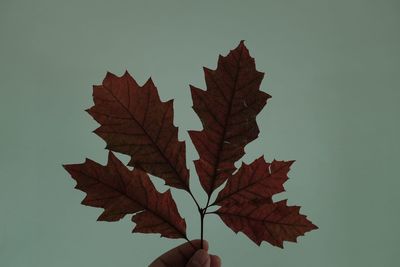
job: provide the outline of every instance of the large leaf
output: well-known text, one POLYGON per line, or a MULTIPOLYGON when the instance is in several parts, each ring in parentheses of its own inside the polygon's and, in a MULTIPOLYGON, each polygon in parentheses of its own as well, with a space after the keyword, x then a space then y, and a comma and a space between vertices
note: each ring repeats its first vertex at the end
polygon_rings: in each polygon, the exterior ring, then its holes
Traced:
POLYGON ((214 204, 221 205, 240 204, 246 202, 253 201, 268 200, 272 202, 272 195, 285 191, 283 185, 288 178, 287 174, 293 161, 272 161, 272 163, 267 163, 263 157, 261 157, 249 165, 243 163, 239 169, 228 181, 223 190, 220 191, 214 203, 214 204))
POLYGON ((160 100, 156 87, 150 78, 141 88, 127 72, 121 77, 108 73, 101 85, 93 87, 94 106, 87 110, 90 115, 102 125, 94 131, 106 141, 108 149, 129 155, 131 159, 128 165, 138 168, 165 180, 166 184, 178 188, 189 190, 189 174, 186 163, 185 143, 178 141, 178 128, 173 125, 173 104, 172 100, 165 102, 160 100))
POLYGON ((203 187, 209 196, 219 186, 236 170, 234 163, 244 155, 244 147, 258 136, 259 130, 256 121, 256 116, 265 105, 269 95, 259 90, 264 74, 256 70, 254 59, 250 55, 242 40, 237 48, 233 50, 225 57, 219 56, 217 70, 204 69, 207 89, 206 91, 191 86, 193 102, 193 107, 202 122, 203 131, 189 131, 190 136, 199 154, 199 159, 195 161, 195 166, 203 187))
POLYGON ((132 232, 153 233, 160 233, 162 236, 170 238, 186 238, 186 225, 185 221, 179 214, 175 203, 169 190, 164 193, 160 193, 157 191, 146 173, 137 169, 131 171, 110 152, 107 165, 103 166, 89 159, 81 164, 64 165, 65 168, 77 182, 76 188, 88 194, 81 203, 90 206, 104 208, 104 211, 97 220, 104 221, 117 221, 129 214, 135 214, 132 219, 137 225, 132 232))
POLYGON ((259 203, 248 202, 238 205, 223 206, 218 210, 216 212, 221 218, 227 226, 231 228, 236 233, 240 231, 247 235, 251 240, 260 245, 262 241, 266 241, 275 246, 283 248, 283 241, 287 241, 296 242, 298 236, 302 236, 307 232, 319 228, 313 224, 303 215, 299 213, 300 207, 296 206, 287 206, 286 200, 275 203, 267 203, 269 202, 259 203))
POLYGON ((187 238, 185 221, 179 214, 170 192, 160 193, 155 189, 147 173, 157 176, 163 179, 167 185, 186 190, 194 200, 200 214, 201 239, 203 239, 204 218, 208 214, 217 213, 227 225, 236 232, 241 231, 258 244, 265 240, 276 246, 283 247, 283 241, 295 241, 298 236, 317 227, 299 213, 299 207, 286 205, 286 200, 273 204, 272 195, 285 191, 283 185, 293 161, 273 161, 269 164, 261 157, 248 165, 244 163, 237 171, 235 164, 244 154, 244 147, 258 137, 259 131, 256 118, 271 96, 259 90, 264 73, 257 71, 254 60, 242 41, 239 45, 226 56, 220 56, 216 70, 204 69, 206 85, 206 91, 191 86, 193 108, 201 120, 203 127, 202 131, 188 131, 200 158, 194 162, 202 186, 208 195, 207 204, 201 207, 189 187, 189 172, 186 166, 185 151, 185 143, 178 140, 178 128, 173 125, 173 100, 165 102, 161 101, 156 87, 150 78, 142 87, 127 73, 120 77, 108 73, 102 84, 93 87, 94 106, 86 111, 101 125, 94 132, 106 141, 106 148, 110 150, 108 163, 105 167, 88 159, 82 164, 63 165, 77 182, 76 188, 88 193, 82 203, 91 206, 105 208, 98 220, 116 221, 131 213, 132 219, 136 224, 133 232, 159 233, 163 236, 173 238, 187 238), (111 151, 123 153, 131 157, 128 165, 135 167, 132 171, 118 160, 111 151), (210 203, 212 192, 226 181, 225 188, 219 193, 214 203, 210 203), (207 210, 214 205, 222 206, 214 213, 207 210))

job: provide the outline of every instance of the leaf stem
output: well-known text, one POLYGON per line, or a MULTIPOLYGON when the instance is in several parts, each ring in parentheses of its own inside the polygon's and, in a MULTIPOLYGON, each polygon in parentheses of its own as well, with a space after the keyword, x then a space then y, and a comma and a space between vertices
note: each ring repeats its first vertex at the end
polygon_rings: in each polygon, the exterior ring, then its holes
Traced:
POLYGON ((196 246, 194 246, 194 245, 187 237, 186 235, 185 237, 184 237, 186 241, 190 244, 195 251, 197 250, 196 246))
POLYGON ((194 201, 199 211, 200 209, 201 211, 201 208, 198 202, 192 193, 189 187, 187 191, 188 192, 194 201))
POLYGON ((210 201, 211 195, 213 193, 209 193, 211 194, 208 194, 207 205, 206 203, 205 211, 205 213, 207 209, 208 209, 210 201))
POLYGON ((204 220, 205 214, 206 209, 200 209, 199 212, 200 212, 201 226, 201 249, 203 249, 204 231, 204 220))
MULTIPOLYGON (((203 249, 203 244, 204 236, 203 238, 204 226, 204 218, 206 213, 207 207, 208 204, 210 199, 208 197, 206 208, 201 208, 197 200, 194 196, 189 187, 186 190, 192 198, 196 205, 200 215, 201 225, 201 241, 200 248, 203 249)), ((185 238, 191 245, 196 251, 197 249, 193 244, 191 241, 190 242, 186 236, 185 238)))
POLYGON ((198 204, 199 215, 200 213, 201 225, 201 248, 203 248, 204 230, 204 219, 205 215, 210 214, 216 213, 214 212, 207 212, 207 209, 210 207, 215 205, 215 202, 210 205, 211 194, 208 194, 208 197, 206 206, 204 208, 200 208, 198 204))
POLYGON ((215 201, 212 203, 207 205, 207 208, 218 205, 216 203, 216 201, 215 201))

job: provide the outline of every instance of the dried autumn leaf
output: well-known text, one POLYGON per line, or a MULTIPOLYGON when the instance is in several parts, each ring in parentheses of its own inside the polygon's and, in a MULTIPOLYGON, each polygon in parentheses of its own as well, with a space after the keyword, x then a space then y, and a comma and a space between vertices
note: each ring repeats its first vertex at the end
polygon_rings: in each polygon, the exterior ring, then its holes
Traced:
POLYGON ((161 102, 156 88, 150 78, 141 88, 127 71, 122 77, 118 77, 108 72, 101 86, 93 86, 94 106, 87 110, 94 119, 101 124, 94 132, 106 141, 108 149, 131 156, 131 160, 128 164, 161 178, 165 180, 166 184, 181 189, 189 190, 189 174, 186 164, 185 142, 178 141, 178 128, 173 125, 173 101, 161 102))
POLYGON ((175 203, 169 190, 163 193, 157 191, 146 173, 137 169, 131 171, 109 151, 108 163, 105 167, 89 159, 81 164, 64 165, 64 167, 77 182, 76 188, 88 194, 82 202, 82 204, 94 207, 104 208, 104 211, 97 220, 102 221, 118 221, 128 214, 135 214, 132 218, 136 225, 132 232, 151 233, 160 233, 162 237, 175 238, 186 238, 186 225, 185 221, 179 214, 175 203))
POLYGON ((254 59, 250 55, 242 40, 237 48, 233 50, 225 57, 219 56, 217 70, 204 69, 207 89, 206 91, 191 86, 193 106, 203 125, 203 131, 189 131, 190 136, 199 154, 199 159, 194 162, 202 186, 209 195, 229 177, 236 170, 234 163, 244 155, 244 147, 258 136, 259 130, 255 118, 265 105, 269 95, 259 90, 264 74, 256 70, 254 59))
POLYGON ((293 161, 275 161, 268 163, 261 157, 250 164, 243 164, 236 173, 235 163, 244 155, 244 147, 258 136, 259 130, 256 118, 271 96, 259 90, 264 74, 256 70, 254 60, 242 41, 239 45, 226 56, 220 56, 216 70, 204 68, 207 90, 205 91, 191 86, 193 108, 198 115, 203 125, 203 131, 188 131, 200 158, 194 162, 202 186, 208 195, 207 204, 201 207, 189 188, 189 173, 186 166, 185 151, 185 143, 178 140, 178 128, 173 125, 173 108, 172 101, 162 102, 153 83, 150 78, 141 88, 127 72, 121 77, 108 73, 102 84, 93 88, 94 106, 87 111, 101 126, 94 131, 107 142, 106 149, 132 156, 128 165, 136 168, 132 171, 125 166, 110 152, 108 163, 105 167, 88 159, 85 163, 64 166, 77 182, 76 188, 88 193, 82 204, 105 208, 98 220, 116 221, 128 214, 134 214, 132 220, 137 224, 133 232, 158 233, 165 237, 187 239, 185 221, 179 214, 170 192, 160 193, 155 189, 146 172, 162 178, 167 185, 186 190, 194 200, 200 214, 201 240, 203 240, 204 219, 207 214, 214 213, 219 215, 226 225, 236 232, 242 231, 259 246, 263 240, 282 248, 284 241, 296 241, 297 237, 316 228, 305 216, 300 214, 298 206, 287 206, 286 201, 273 203, 272 195, 285 191, 283 185, 288 178, 287 174, 293 161), (216 188, 227 180, 225 188, 219 193, 214 203, 210 204, 211 195, 216 188), (213 205, 221 206, 216 212, 206 211, 213 205))
POLYGON ((233 176, 229 178, 223 190, 220 191, 214 203, 221 206, 222 205, 239 204, 246 202, 253 201, 268 200, 271 204, 273 195, 284 191, 283 183, 288 179, 287 174, 293 161, 272 161, 272 163, 267 163, 263 157, 261 157, 249 165, 243 163, 237 172, 233 176))
POLYGON ((296 242, 298 236, 302 236, 307 232, 319 228, 313 224, 303 215, 299 213, 300 207, 296 206, 287 206, 286 200, 275 203, 271 203, 265 202, 256 204, 251 202, 247 202, 239 205, 234 205, 224 206, 215 212, 219 215, 226 225, 232 229, 236 234, 240 231, 247 235, 251 240, 260 245, 262 241, 266 241, 275 246, 283 248, 283 241, 287 241, 296 242))

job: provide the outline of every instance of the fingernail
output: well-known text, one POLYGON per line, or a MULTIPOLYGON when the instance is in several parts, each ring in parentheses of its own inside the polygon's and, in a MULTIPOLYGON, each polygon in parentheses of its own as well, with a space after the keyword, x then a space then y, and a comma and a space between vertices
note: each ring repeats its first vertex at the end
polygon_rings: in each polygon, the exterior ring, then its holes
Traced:
POLYGON ((201 249, 194 254, 191 260, 192 265, 195 266, 204 266, 209 260, 209 256, 207 252, 205 250, 201 249))

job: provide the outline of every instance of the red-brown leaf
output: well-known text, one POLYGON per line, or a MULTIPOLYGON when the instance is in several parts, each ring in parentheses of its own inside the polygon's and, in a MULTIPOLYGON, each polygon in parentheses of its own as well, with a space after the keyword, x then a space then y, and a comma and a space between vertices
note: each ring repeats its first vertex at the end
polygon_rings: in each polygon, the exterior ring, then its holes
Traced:
POLYGON ((234 205, 224 206, 215 212, 221 217, 221 218, 227 226, 231 228, 236 233, 240 231, 247 235, 251 240, 260 245, 262 241, 266 241, 275 246, 283 248, 283 241, 287 241, 296 242, 298 236, 303 236, 306 232, 319 228, 313 224, 303 215, 299 213, 300 207, 296 206, 287 206, 286 200, 275 203, 261 203, 255 204, 251 202, 247 202, 239 205, 234 205))
POLYGON ((165 102, 160 100, 156 87, 150 78, 141 88, 127 72, 121 77, 108 73, 101 85, 93 87, 94 106, 87 110, 90 115, 102 125, 94 131, 106 141, 108 149, 131 156, 131 161, 127 164, 138 168, 165 180, 166 184, 178 188, 189 190, 189 174, 186 164, 185 142, 178 141, 178 128, 173 125, 173 104, 172 100, 165 102))
POLYGON ((293 161, 272 161, 272 163, 267 163, 263 157, 261 157, 249 165, 243 164, 235 174, 230 178, 228 180, 223 190, 220 191, 214 204, 221 205, 240 204, 246 202, 253 201, 268 200, 272 202, 272 195, 285 191, 283 185, 288 178, 287 174, 293 161))
POLYGON ((89 159, 81 164, 64 165, 65 168, 77 182, 76 188, 88 194, 83 200, 82 204, 90 206, 104 208, 104 211, 97 220, 102 221, 117 221, 129 214, 135 214, 132 219, 137 224, 132 232, 153 233, 160 233, 162 237, 175 238, 186 238, 186 225, 185 221, 179 214, 175 203, 169 190, 163 193, 157 191, 146 173, 137 169, 131 171, 110 152, 107 165, 103 166, 89 159))
POLYGON ((199 154, 199 160, 195 160, 195 166, 203 187, 209 196, 219 186, 236 170, 234 163, 244 155, 244 147, 258 136, 259 130, 255 118, 265 105, 269 95, 259 90, 264 74, 256 70, 254 59, 250 55, 242 40, 237 48, 233 50, 225 57, 219 56, 217 70, 204 69, 207 89, 206 91, 191 86, 193 106, 203 125, 203 131, 189 131, 190 136, 199 154))

